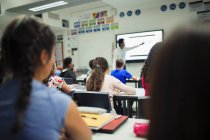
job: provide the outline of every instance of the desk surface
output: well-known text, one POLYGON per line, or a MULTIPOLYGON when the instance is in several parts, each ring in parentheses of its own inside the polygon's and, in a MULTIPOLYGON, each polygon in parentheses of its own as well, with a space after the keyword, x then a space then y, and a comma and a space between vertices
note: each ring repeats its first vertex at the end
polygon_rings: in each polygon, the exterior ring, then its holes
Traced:
POLYGON ((112 134, 100 133, 94 133, 93 136, 93 140, 146 140, 146 138, 142 138, 136 137, 133 131, 133 127, 135 122, 141 123, 146 122, 148 122, 148 120, 140 119, 128 119, 125 123, 112 134))
POLYGON ((146 98, 150 98, 147 96, 145 96, 145 92, 143 88, 136 88, 136 94, 134 95, 130 95, 123 93, 125 94, 117 94, 114 96, 118 96, 129 97, 136 97, 140 99, 146 98))

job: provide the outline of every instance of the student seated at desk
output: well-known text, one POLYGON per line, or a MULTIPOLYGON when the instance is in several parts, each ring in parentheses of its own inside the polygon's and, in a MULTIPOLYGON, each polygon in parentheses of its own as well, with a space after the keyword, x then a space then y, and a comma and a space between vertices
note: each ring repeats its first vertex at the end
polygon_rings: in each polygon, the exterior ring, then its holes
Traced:
POLYGON ((210 98, 209 82, 205 81, 206 79, 210 79, 210 27, 202 24, 200 25, 186 26, 176 29, 165 43, 160 51, 160 54, 155 62, 155 66, 153 70, 153 78, 151 82, 151 102, 150 106, 151 110, 150 124, 150 128, 148 140, 209 140, 210 138, 209 132, 210 128, 210 103, 209 96, 210 98))
POLYGON ((147 58, 143 67, 142 70, 140 77, 142 82, 142 87, 144 88, 145 92, 145 96, 149 96, 150 84, 151 72, 153 64, 152 62, 157 59, 154 57, 158 56, 158 51, 159 53, 162 43, 160 42, 158 43, 156 43, 152 48, 149 53, 148 58, 147 58))
POLYGON ((72 63, 72 58, 70 57, 68 57, 64 59, 63 64, 63 69, 60 75, 60 77, 67 78, 72 78, 73 79, 73 83, 77 83, 76 76, 73 70, 73 66, 74 66, 72 63))
POLYGON ((56 88, 61 91, 66 93, 70 93, 71 92, 71 88, 67 85, 63 78, 60 77, 55 75, 56 70, 57 68, 56 69, 56 65, 54 62, 52 69, 49 79, 47 81, 48 87, 52 88, 56 88))
POLYGON ((5 140, 58 140, 61 134, 61 130, 64 128, 67 134, 75 140, 91 140, 91 132, 80 116, 76 106, 70 97, 53 89, 49 88, 43 84, 43 80, 47 78, 51 71, 52 66, 55 60, 55 42, 56 44, 55 36, 49 27, 34 17, 22 16, 21 17, 15 18, 7 27, 1 40, 1 46, 0 51, 1 60, 4 71, 12 75, 12 79, 5 81, 0 87, 0 139, 5 140))
POLYGON ((116 62, 116 70, 113 70, 111 73, 111 75, 118 79, 123 83, 126 84, 126 79, 131 79, 132 77, 133 80, 137 80, 137 78, 133 77, 128 71, 124 69, 124 64, 122 59, 117 59, 116 62))
POLYGON ((131 94, 131 95, 136 93, 136 92, 135 88, 130 87, 122 83, 121 81, 114 77, 108 74, 109 72, 109 68, 108 63, 106 59, 102 57, 98 57, 95 59, 95 63, 94 68, 92 74, 88 77, 86 87, 87 87, 87 91, 96 91, 109 92, 111 99, 111 104, 113 99, 112 98, 114 94, 117 94, 116 90, 125 92, 127 94, 131 94))

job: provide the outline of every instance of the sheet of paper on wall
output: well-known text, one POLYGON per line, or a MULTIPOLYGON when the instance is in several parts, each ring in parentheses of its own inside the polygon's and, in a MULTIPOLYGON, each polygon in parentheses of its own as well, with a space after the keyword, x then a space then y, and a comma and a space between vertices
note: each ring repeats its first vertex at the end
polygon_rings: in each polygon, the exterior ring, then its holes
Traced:
POLYGON ((207 10, 203 11, 198 11, 197 14, 198 19, 203 21, 206 20, 210 20, 210 10, 207 10))
POLYGON ((210 10, 210 0, 206 1, 204 1, 204 6, 205 10, 210 10))
POLYGON ((189 8, 190 12, 193 12, 200 11, 204 10, 204 5, 203 0, 191 0, 189 3, 189 8))

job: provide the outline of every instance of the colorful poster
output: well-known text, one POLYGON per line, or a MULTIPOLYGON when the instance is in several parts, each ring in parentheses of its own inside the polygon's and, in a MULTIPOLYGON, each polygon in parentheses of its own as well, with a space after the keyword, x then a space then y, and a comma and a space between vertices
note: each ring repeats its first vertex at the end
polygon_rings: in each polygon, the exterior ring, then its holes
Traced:
POLYGON ((109 24, 114 22, 114 17, 113 16, 111 17, 107 17, 106 20, 106 24, 109 24))
POLYGON ((84 20, 86 21, 82 21, 81 24, 82 27, 87 27, 88 25, 88 20, 84 20))
POLYGON ((107 17, 108 13, 107 15, 107 11, 102 11, 99 13, 99 17, 103 18, 101 17, 107 17))
POLYGON ((111 26, 111 30, 119 29, 119 23, 112 23, 111 26))
POLYGON ((73 29, 72 31, 71 29, 71 35, 77 35, 77 29, 73 29))
POLYGON ((80 33, 78 34, 82 34, 85 33, 85 28, 79 28, 78 32, 80 33))
POLYGON ((102 25, 102 31, 110 30, 109 29, 109 24, 106 24, 102 25))
POLYGON ((80 28, 80 22, 74 22, 74 28, 80 28))
POLYGON ((92 31, 92 27, 86 27, 86 33, 91 33, 92 31))
POLYGON ((97 32, 101 30, 100 25, 95 26, 93 28, 94 32, 97 32))
POLYGON ((105 19, 103 18, 99 18, 101 19, 97 19, 97 21, 98 25, 103 24, 105 23, 105 19))
POLYGON ((91 19, 93 20, 89 20, 89 26, 95 26, 96 24, 96 19, 91 19))
POLYGON ((99 12, 94 12, 96 13, 92 13, 92 16, 94 19, 99 18, 99 12))

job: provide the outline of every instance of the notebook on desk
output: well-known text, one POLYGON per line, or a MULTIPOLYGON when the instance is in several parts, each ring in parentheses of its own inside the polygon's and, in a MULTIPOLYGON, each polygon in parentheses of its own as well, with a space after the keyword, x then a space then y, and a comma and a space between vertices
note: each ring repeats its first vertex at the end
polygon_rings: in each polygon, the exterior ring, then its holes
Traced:
POLYGON ((122 116, 118 118, 113 120, 104 126, 100 129, 97 131, 107 133, 112 133, 116 131, 122 124, 128 120, 128 116, 122 116))
POLYGON ((114 115, 108 114, 92 114, 84 113, 80 113, 81 116, 84 121, 88 127, 94 130, 98 130, 104 126, 105 125, 112 121, 115 117, 114 115))

